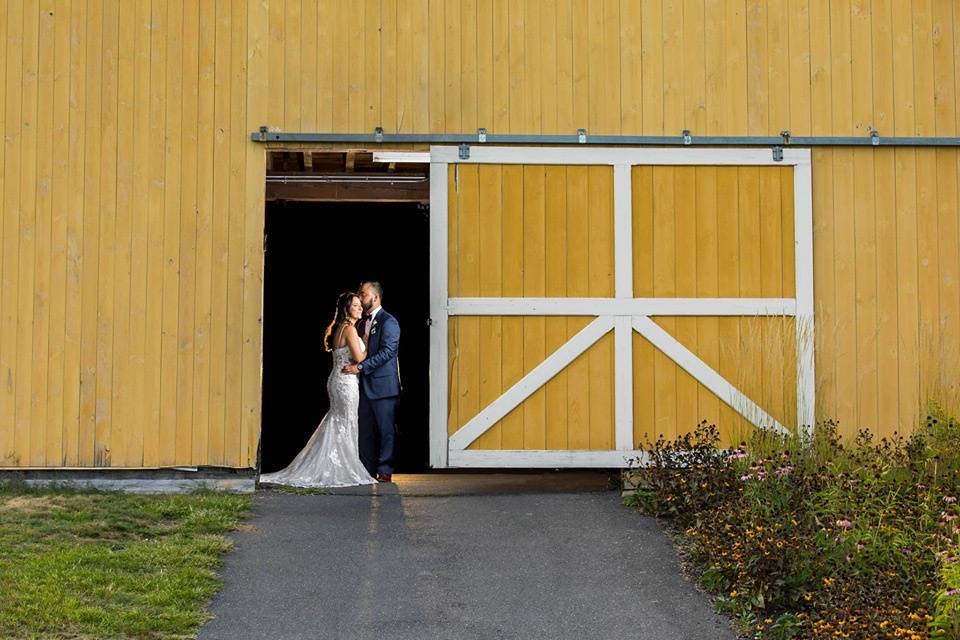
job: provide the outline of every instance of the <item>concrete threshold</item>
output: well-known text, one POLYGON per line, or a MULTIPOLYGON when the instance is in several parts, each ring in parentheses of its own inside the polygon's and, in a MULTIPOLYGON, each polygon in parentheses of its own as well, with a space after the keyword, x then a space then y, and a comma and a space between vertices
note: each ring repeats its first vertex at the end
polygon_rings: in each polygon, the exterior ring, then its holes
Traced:
POLYGON ((601 492, 619 490, 620 474, 618 470, 575 470, 577 471, 533 472, 475 472, 451 471, 410 474, 394 474, 390 483, 326 489, 296 489, 267 484, 259 485, 262 490, 290 493, 321 494, 351 496, 398 496, 417 497, 483 495, 512 495, 601 492))

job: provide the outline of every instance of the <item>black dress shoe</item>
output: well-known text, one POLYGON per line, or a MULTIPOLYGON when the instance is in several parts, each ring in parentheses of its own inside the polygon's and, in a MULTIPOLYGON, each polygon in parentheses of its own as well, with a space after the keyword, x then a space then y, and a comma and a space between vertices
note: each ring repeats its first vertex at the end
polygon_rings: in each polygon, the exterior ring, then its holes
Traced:
POLYGON ((392 482, 392 474, 388 474, 376 473, 375 479, 379 482, 392 482))

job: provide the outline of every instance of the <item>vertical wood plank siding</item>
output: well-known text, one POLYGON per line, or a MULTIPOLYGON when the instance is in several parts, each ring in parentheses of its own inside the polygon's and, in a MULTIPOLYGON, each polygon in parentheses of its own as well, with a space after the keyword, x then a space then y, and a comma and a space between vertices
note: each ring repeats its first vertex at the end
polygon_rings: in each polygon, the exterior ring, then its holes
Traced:
MULTIPOLYGON (((11 0, 0 5, 0 299, 0 467, 215 465, 250 468, 255 462, 259 433, 264 148, 247 140, 260 124, 295 130, 422 132, 572 133, 580 126, 595 134, 771 134, 864 136, 874 126, 884 135, 958 135, 960 14, 952 0, 935 0, 915 6, 890 0, 617 2, 609 0, 201 0, 11 0)), ((960 153, 955 149, 816 149, 813 155, 818 416, 839 418, 845 434, 863 425, 884 434, 911 429, 928 395, 955 391, 960 363, 960 153)), ((792 282, 787 212, 784 182, 753 169, 635 170, 634 206, 649 215, 635 225, 637 295, 686 291, 767 295, 792 282), (719 268, 742 243, 757 243, 758 253, 735 270, 719 268), (649 243, 657 233, 673 238, 673 249, 649 243)), ((460 258, 458 290, 479 295, 600 295, 608 265, 592 249, 610 241, 606 222, 569 216, 609 196, 609 180, 593 169, 482 168, 461 174, 460 258), (481 267, 500 256, 499 272, 481 267), (589 238, 590 247, 575 247, 574 237, 589 238)), ((612 443, 610 394, 612 341, 601 342, 473 446, 603 448, 612 443)), ((463 319, 453 322, 453 342, 478 350, 455 364, 451 420, 467 418, 584 324, 581 319, 463 319)), ((636 433, 671 433, 696 419, 715 416, 731 438, 738 427, 733 415, 635 336, 636 433)), ((700 356, 736 381, 750 368, 764 372, 760 398, 790 408, 790 365, 764 354, 728 359, 720 344, 751 348, 774 341, 783 329, 734 319, 660 319, 662 326, 703 349, 700 356)))
MULTIPOLYGON (((634 197, 633 210, 635 245, 633 277, 637 297, 794 297, 792 167, 688 167, 650 166, 633 168, 634 197)), ((654 321, 755 401, 782 424, 794 425, 796 412, 795 325, 792 318, 682 318, 657 317, 654 321)), ((701 419, 717 424, 726 440, 737 442, 748 432, 748 423, 666 356, 659 353, 643 337, 635 336, 635 371, 634 442, 644 443, 662 434, 670 438, 692 429, 701 419)))
MULTIPOLYGON (((613 267, 613 173, 610 167, 489 166, 465 165, 459 167, 449 196, 451 237, 449 294, 453 297, 499 296, 536 297, 612 297, 614 290, 613 267)), ((607 335, 472 444, 471 448, 545 449, 549 448, 610 449, 613 443, 613 335, 607 335)), ((542 317, 508 318, 451 317, 451 403, 448 430, 452 434, 589 323, 590 318, 542 317)))

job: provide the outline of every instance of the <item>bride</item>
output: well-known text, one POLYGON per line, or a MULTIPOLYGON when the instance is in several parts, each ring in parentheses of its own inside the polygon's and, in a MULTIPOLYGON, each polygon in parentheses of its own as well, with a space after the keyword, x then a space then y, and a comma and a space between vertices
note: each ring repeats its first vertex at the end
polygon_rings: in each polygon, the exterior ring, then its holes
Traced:
POLYGON ((358 452, 358 423, 359 381, 356 375, 341 373, 346 364, 362 362, 366 356, 366 348, 355 327, 363 312, 359 295, 349 292, 339 295, 334 318, 324 334, 324 348, 333 354, 333 366, 326 385, 330 404, 329 410, 305 446, 289 465, 281 471, 261 475, 260 482, 308 488, 353 486, 376 483, 361 463, 358 452))

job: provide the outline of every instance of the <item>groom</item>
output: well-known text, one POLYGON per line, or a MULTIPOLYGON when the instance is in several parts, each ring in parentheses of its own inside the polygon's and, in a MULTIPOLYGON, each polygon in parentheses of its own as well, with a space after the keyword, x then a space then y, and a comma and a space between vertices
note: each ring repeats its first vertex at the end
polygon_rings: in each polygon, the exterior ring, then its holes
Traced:
POLYGON ((381 482, 392 482, 395 433, 395 413, 400 391, 398 356, 400 328, 396 319, 381 308, 382 288, 378 281, 363 281, 358 294, 365 314, 356 328, 367 344, 367 358, 359 364, 349 364, 342 369, 345 374, 360 374, 359 427, 359 452, 361 461, 371 475, 381 482))

